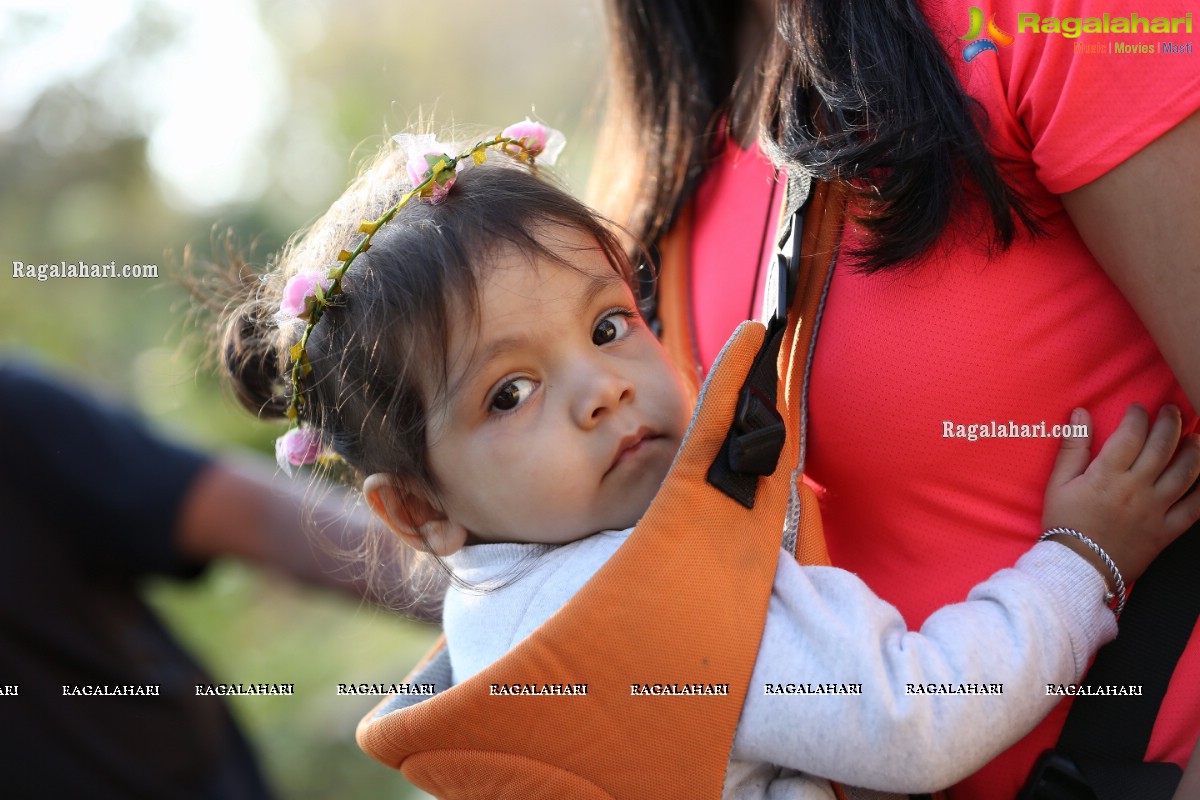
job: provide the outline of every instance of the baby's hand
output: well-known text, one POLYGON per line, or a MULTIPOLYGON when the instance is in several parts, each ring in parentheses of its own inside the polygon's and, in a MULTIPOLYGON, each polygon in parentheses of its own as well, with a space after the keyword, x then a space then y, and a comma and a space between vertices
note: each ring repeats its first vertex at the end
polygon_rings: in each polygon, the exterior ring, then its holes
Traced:
MULTIPOLYGON (((1090 438, 1064 438, 1046 490, 1043 528, 1068 527, 1087 535, 1108 553, 1128 584, 1141 575, 1150 563, 1172 541, 1200 518, 1200 490, 1188 492, 1200 473, 1200 435, 1188 435, 1180 444, 1181 416, 1177 406, 1163 406, 1151 430, 1147 410, 1136 404, 1130 406, 1116 432, 1106 441, 1097 457, 1089 465, 1090 438)), ((1111 585, 1108 569, 1079 541, 1062 536, 1058 541, 1075 549, 1095 564, 1111 585)), ((1091 416, 1083 409, 1075 409, 1070 420, 1074 424, 1086 424, 1091 431, 1091 416)))

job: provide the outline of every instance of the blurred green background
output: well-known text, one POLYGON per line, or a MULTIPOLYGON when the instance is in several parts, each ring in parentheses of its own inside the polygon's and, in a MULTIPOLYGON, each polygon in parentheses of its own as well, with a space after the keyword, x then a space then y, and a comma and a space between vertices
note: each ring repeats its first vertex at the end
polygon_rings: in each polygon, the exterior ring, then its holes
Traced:
MULTIPOLYGON (((576 192, 584 186, 600 104, 604 35, 600 0, 429 0, 0 0, 0 355, 35 359, 136 408, 167 435, 210 451, 251 449, 268 458, 279 427, 260 423, 235 406, 203 361, 205 332, 188 324, 189 301, 175 278, 185 247, 206 254, 214 233, 230 229, 258 264, 324 210, 386 137, 419 120, 498 127, 532 114, 565 132, 569 143, 559 171, 576 192), (158 279, 34 281, 14 278, 12 265, 62 262, 158 264, 158 279)), ((361 755, 353 741, 353 726, 374 700, 334 695, 337 682, 397 682, 430 644, 437 631, 370 607, 293 585, 232 563, 219 565, 194 584, 150 586, 151 597, 173 628, 220 682, 296 682, 296 697, 235 698, 232 705, 283 798, 423 797, 398 775, 361 755)))

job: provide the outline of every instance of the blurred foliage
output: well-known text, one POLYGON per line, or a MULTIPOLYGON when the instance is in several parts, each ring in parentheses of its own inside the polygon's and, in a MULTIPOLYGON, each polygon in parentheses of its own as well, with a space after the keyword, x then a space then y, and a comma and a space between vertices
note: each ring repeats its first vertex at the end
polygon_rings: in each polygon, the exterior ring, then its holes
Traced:
MULTIPOLYGON (((171 0, 112 2, 113 24, 93 29, 75 46, 54 37, 67 19, 110 6, 73 0, 29 6, 0 2, 0 84, 6 101, 0 122, 0 355, 43 361, 123 398, 171 436, 209 450, 252 448, 267 457, 279 428, 260 423, 236 406, 213 376, 207 331, 189 322, 193 305, 177 279, 186 249, 198 260, 212 258, 214 234, 228 230, 259 264, 327 206, 386 137, 418 121, 500 126, 532 113, 566 132, 569 144, 560 169, 569 186, 583 187, 598 109, 603 37, 599 1, 513 0, 501 5, 470 0, 228 0, 210 5, 171 0), (15 279, 9 264, 62 263, 158 264, 157 280, 15 279), (190 195, 178 175, 224 174, 237 188, 216 204, 190 195), (238 47, 254 47, 261 69, 244 69, 229 86, 218 84, 221 60, 234 57, 238 47), (242 82, 261 82, 259 117, 223 103, 242 82), (220 35, 197 44, 198 19, 220 35)), ((289 584, 233 564, 221 564, 192 585, 154 584, 149 593, 171 625, 221 682, 296 682, 295 698, 238 698, 232 704, 284 798, 417 797, 400 776, 363 757, 353 742, 353 728, 372 698, 336 697, 337 682, 400 680, 436 633, 383 612, 289 584)))
POLYGON ((408 785, 401 775, 363 756, 354 739, 355 725, 381 698, 335 694, 338 683, 389 683, 401 681, 418 658, 430 647, 438 634, 435 628, 396 620, 389 612, 342 598, 301 589, 281 578, 264 576, 233 562, 214 568, 200 585, 183 587, 162 581, 151 587, 151 596, 190 650, 200 658, 216 681, 251 683, 295 683, 295 696, 237 697, 231 703, 236 718, 251 737, 264 768, 283 798, 412 798, 425 796, 408 785))

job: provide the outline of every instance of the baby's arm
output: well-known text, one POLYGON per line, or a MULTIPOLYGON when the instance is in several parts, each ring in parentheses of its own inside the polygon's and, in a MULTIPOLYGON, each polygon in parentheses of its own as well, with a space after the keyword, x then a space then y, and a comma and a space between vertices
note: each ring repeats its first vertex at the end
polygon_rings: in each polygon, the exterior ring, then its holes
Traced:
MULTIPOLYGON (((851 574, 831 568, 801 567, 781 556, 761 647, 734 743, 733 758, 774 763, 849 784, 890 791, 913 792, 936 790, 971 774, 1032 729, 1059 699, 1046 686, 1078 682, 1096 649, 1116 635, 1115 619, 1103 602, 1108 572, 1051 541, 1036 545, 1014 568, 1002 570, 971 592, 967 602, 948 606, 931 615, 919 632, 909 632, 900 614, 851 574), (766 686, 813 685, 856 686, 862 694, 767 693, 766 686), (963 687, 962 694, 930 693, 935 692, 963 687)), ((1165 410, 1147 439, 1145 412, 1135 407, 1090 466, 1087 441, 1066 441, 1047 494, 1047 523, 1082 529, 1109 552, 1131 582, 1152 558, 1200 514, 1196 493, 1180 499, 1200 470, 1200 445, 1190 436, 1172 459, 1179 433, 1178 410, 1165 410)))

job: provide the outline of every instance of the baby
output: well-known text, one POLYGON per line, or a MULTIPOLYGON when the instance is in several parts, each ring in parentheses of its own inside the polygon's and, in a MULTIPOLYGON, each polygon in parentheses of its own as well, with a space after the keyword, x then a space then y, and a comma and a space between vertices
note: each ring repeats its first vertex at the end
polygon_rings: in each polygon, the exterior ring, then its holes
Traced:
MULTIPOLYGON (((682 381, 639 313, 632 266, 607 224, 530 165, 548 153, 551 134, 528 124, 456 152, 425 138, 385 153, 232 313, 226 325, 225 362, 244 402, 256 411, 273 410, 299 424, 281 440, 277 454, 290 467, 331 451, 354 468, 370 507, 404 542, 439 559, 456 578, 445 604, 444 623, 456 683, 490 665, 563 605, 618 548, 653 500, 683 439, 691 412, 682 381)), ((751 687, 794 685, 799 678, 863 687, 856 696, 746 693, 726 781, 726 797, 833 797, 829 780, 890 791, 936 790, 973 772, 1029 730, 1054 704, 1044 685, 1077 682, 1095 650, 1117 633, 1107 601, 1141 573, 1158 552, 1200 516, 1200 497, 1187 491, 1200 472, 1200 445, 1190 436, 1179 446, 1180 412, 1168 406, 1152 425, 1144 409, 1133 407, 1093 461, 1088 439, 1065 440, 1047 487, 1044 525, 1059 531, 973 590, 968 600, 933 613, 918 633, 852 574, 828 567, 803 567, 782 550, 751 687), (1003 686, 1003 692, 963 698, 926 690, 930 686, 1003 686)), ((1091 425, 1086 411, 1076 409, 1071 422, 1091 425)))

